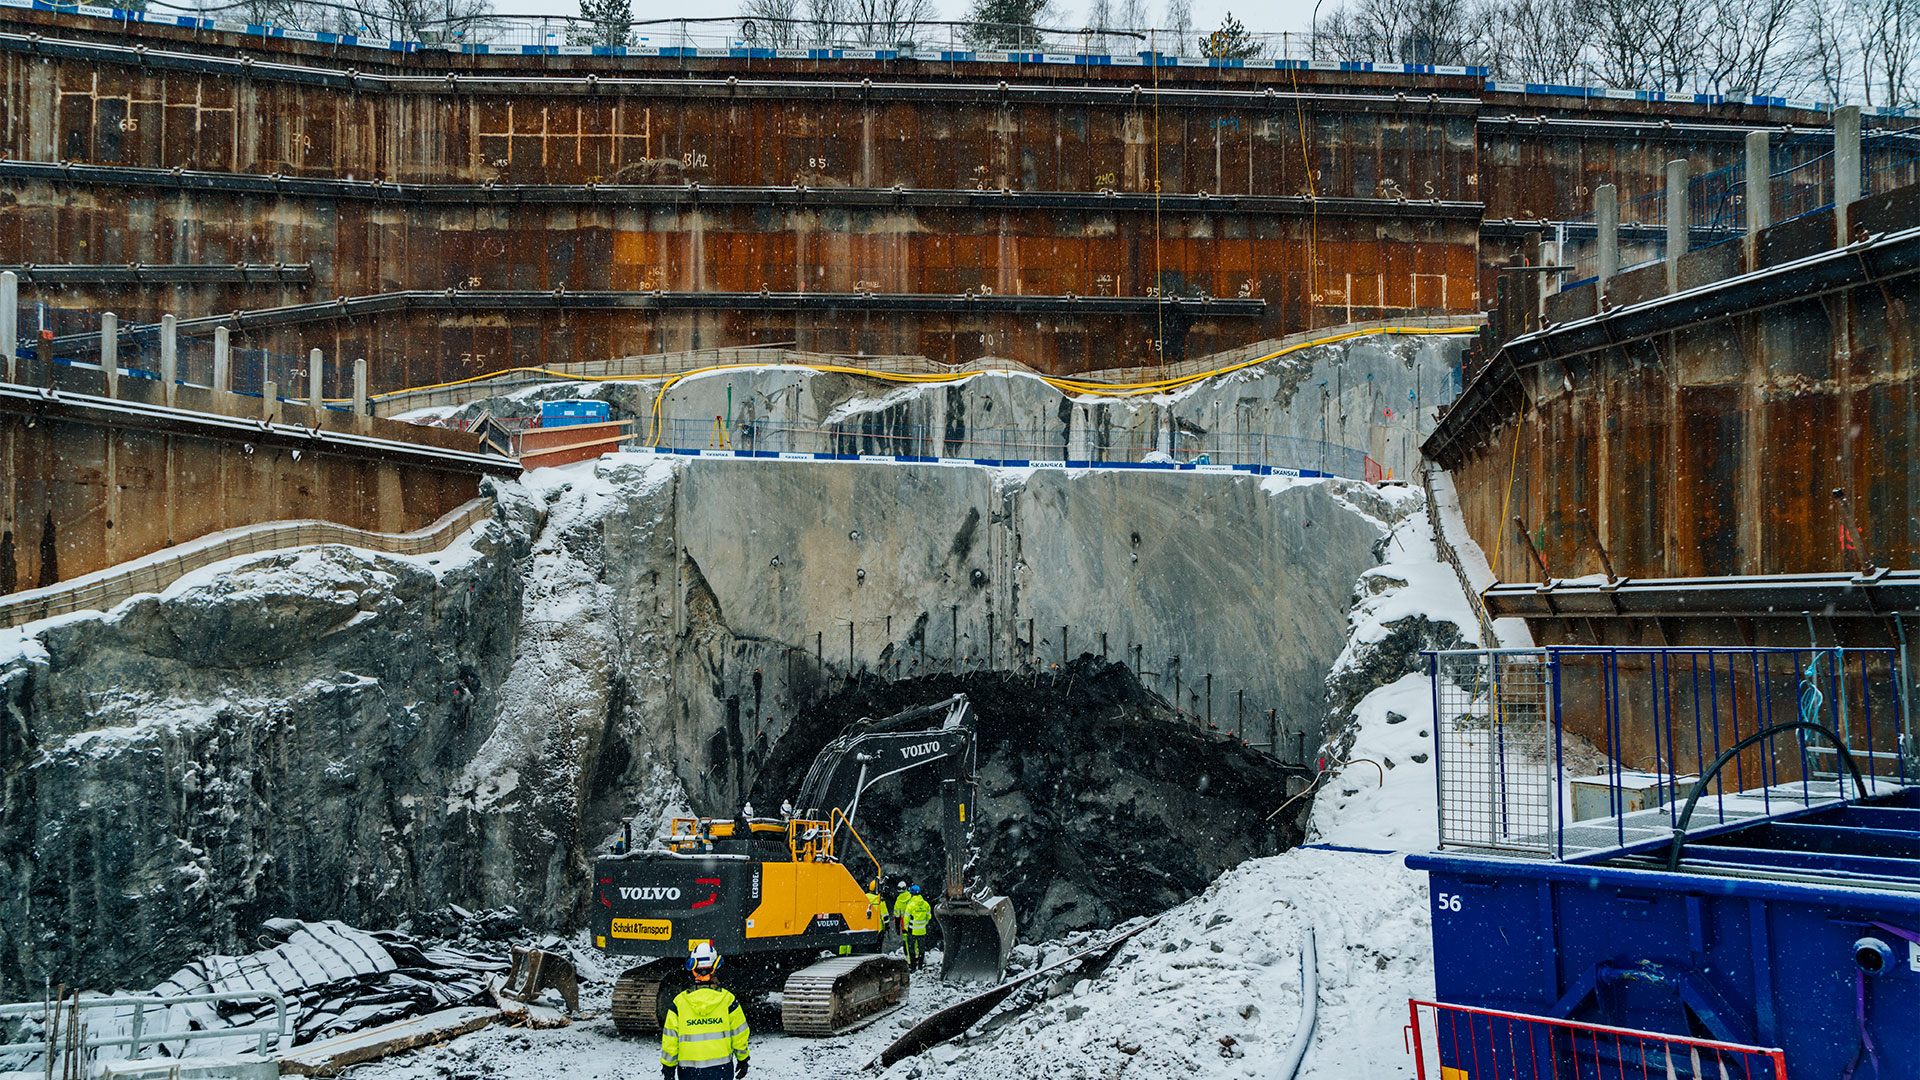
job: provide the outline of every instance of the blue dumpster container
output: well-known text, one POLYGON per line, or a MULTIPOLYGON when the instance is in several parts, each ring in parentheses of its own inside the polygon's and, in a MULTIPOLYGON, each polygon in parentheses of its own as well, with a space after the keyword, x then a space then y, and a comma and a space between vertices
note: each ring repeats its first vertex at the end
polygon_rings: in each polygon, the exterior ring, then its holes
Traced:
POLYGON ((540 427, 545 428, 606 422, 611 418, 608 402, 592 400, 562 400, 542 403, 540 427))
MULTIPOLYGON (((1437 997, 1441 1002, 1783 1049, 1792 1080, 1920 1076, 1920 791, 1909 788, 1863 801, 1795 810, 1689 839, 1677 871, 1667 871, 1665 843, 1614 854, 1594 863, 1450 852, 1408 856, 1408 866, 1430 872, 1437 997)), ((1456 1048, 1442 1065, 1462 1070, 1474 1047, 1456 1048)), ((1682 1062, 1672 1076, 1693 1075, 1682 1062)))

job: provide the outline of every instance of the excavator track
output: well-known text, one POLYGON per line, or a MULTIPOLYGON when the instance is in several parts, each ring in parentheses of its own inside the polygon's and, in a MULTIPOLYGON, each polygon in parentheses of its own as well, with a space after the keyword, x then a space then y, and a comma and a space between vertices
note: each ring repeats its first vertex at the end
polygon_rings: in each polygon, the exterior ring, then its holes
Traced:
POLYGON ((840 1033, 876 1014, 900 1004, 909 986, 909 968, 904 958, 882 955, 832 957, 790 974, 784 986, 781 1023, 789 1035, 826 1036, 840 1033))
POLYGON ((616 1029, 625 1034, 644 1034, 660 1032, 663 1003, 689 984, 684 963, 666 957, 629 969, 618 978, 613 988, 611 1010, 616 1029))

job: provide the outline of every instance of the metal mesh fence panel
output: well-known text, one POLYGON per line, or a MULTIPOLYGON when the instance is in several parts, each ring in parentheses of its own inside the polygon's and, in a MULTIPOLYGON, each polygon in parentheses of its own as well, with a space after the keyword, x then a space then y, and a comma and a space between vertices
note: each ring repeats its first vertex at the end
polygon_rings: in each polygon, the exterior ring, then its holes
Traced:
POLYGON ((1476 652, 1434 654, 1434 682, 1441 847, 1486 847, 1547 854, 1552 850, 1555 799, 1552 708, 1553 671, 1549 656, 1541 652, 1476 652))

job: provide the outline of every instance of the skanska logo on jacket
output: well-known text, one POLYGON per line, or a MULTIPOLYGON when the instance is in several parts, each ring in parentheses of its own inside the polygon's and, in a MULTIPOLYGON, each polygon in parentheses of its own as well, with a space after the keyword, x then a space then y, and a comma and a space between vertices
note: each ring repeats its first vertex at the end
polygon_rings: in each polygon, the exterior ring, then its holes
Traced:
POLYGON ((676 887, 620 887, 618 891, 622 900, 679 900, 682 891, 676 887))

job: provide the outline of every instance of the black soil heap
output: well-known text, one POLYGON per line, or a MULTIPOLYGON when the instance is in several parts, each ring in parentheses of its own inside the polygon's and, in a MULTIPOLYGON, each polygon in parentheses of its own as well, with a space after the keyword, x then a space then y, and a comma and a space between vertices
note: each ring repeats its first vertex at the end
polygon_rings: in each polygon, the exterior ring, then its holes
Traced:
MULTIPOLYGON (((1222 733, 1181 721, 1163 700, 1143 687, 1126 666, 1085 656, 1062 669, 1034 674, 986 672, 855 683, 804 713, 772 751, 751 796, 757 807, 777 807, 799 784, 815 754, 853 720, 887 715, 964 691, 972 701, 981 740, 977 878, 1015 902, 1022 940, 1034 941, 1162 910, 1193 896, 1224 871, 1249 858, 1277 853, 1300 841, 1305 799, 1271 822, 1266 816, 1287 801, 1287 779, 1300 773, 1222 733)), ((863 796, 855 825, 891 878, 908 878, 936 897, 944 881, 936 769, 882 781, 863 796)))

